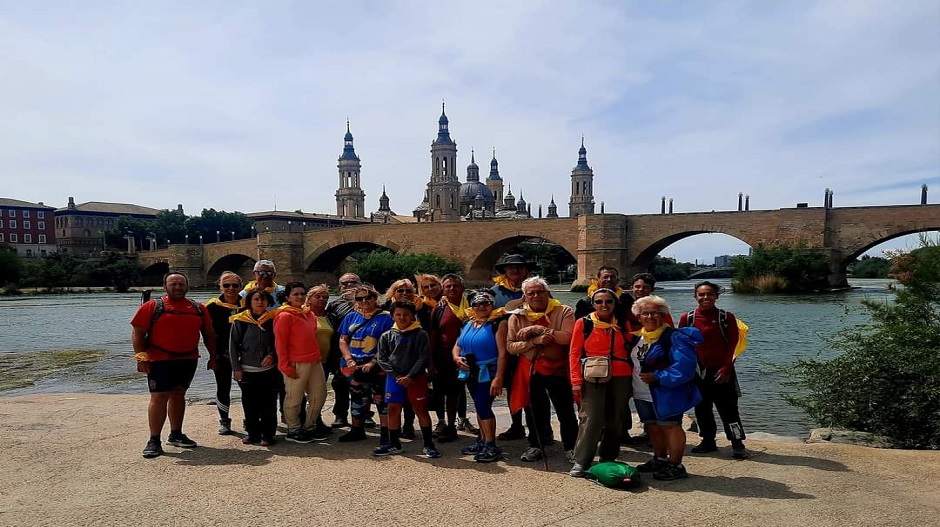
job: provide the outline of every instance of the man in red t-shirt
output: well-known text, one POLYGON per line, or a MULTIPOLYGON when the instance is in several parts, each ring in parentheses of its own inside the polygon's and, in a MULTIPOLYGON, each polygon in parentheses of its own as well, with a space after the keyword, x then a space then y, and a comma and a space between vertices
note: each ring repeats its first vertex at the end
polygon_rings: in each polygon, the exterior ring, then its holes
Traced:
POLYGON ((185 394, 195 374, 199 356, 198 347, 200 334, 211 358, 215 355, 216 339, 208 311, 205 306, 187 298, 188 280, 182 273, 170 272, 164 278, 165 296, 142 304, 131 321, 133 327, 132 342, 138 371, 147 374, 150 397, 148 412, 150 438, 143 452, 144 458, 152 458, 163 454, 160 437, 165 422, 169 417, 170 425, 168 444, 184 448, 192 448, 198 445, 181 432, 185 411, 185 394))

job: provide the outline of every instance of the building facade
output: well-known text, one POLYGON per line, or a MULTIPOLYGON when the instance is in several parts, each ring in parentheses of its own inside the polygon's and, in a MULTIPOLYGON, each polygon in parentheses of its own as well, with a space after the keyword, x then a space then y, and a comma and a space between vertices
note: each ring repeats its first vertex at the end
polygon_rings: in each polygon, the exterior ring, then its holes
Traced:
POLYGON ((119 218, 123 216, 144 220, 154 220, 160 210, 133 204, 100 202, 88 202, 76 204, 73 197, 69 197, 67 207, 55 210, 55 222, 56 244, 60 252, 78 255, 89 255, 101 252, 106 249, 105 232, 117 228, 119 218))
POLYGON ((0 198, 0 245, 6 244, 13 248, 19 256, 27 258, 44 256, 56 252, 55 219, 55 207, 45 206, 42 202, 34 203, 8 198, 0 198))

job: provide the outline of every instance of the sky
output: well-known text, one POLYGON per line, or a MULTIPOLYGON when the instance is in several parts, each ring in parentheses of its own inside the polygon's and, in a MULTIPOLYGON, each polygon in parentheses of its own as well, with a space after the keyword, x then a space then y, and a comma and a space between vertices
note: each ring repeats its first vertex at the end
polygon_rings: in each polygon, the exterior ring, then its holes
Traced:
MULTIPOLYGON (((649 2, 615 1, 437 2, 396 1, 250 2, 123 2, 38 0, 0 5, 0 99, 5 109, 0 125, 0 195, 60 207, 69 200, 134 203, 162 209, 182 204, 189 215, 208 209, 249 212, 278 209, 335 214, 336 166, 348 118, 360 159, 367 211, 375 210, 384 185, 396 213, 409 215, 420 202, 430 175, 429 150, 444 99, 460 167, 468 165, 472 148, 485 178, 494 147, 503 181, 537 209, 554 198, 561 215, 567 215, 570 179, 583 135, 594 177, 596 211, 630 214, 659 213, 661 195, 674 199, 675 212, 735 210, 739 191, 750 196, 751 210, 822 204, 825 188, 833 189, 835 207, 919 203, 921 184, 940 194, 940 5, 937 1, 649 2)), ((667 248, 663 254, 683 260, 746 252, 748 246, 725 235, 694 236, 667 248)))

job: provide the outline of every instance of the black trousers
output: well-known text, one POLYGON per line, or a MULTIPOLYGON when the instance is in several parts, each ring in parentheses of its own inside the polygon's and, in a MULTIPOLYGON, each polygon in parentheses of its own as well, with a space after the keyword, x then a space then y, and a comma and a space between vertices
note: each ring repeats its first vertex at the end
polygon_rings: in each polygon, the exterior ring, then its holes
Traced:
POLYGON ((528 429, 528 440, 530 447, 542 448, 546 440, 552 437, 551 416, 551 409, 553 405, 560 425, 562 442, 565 450, 573 450, 577 439, 579 425, 574 410, 574 403, 571 386, 566 375, 542 375, 538 373, 533 373, 530 381, 530 404, 525 410, 526 422, 528 429))
POLYGON ((227 357, 216 360, 216 367, 213 372, 215 379, 217 388, 216 393, 216 405, 221 420, 228 421, 230 412, 232 376, 232 368, 231 363, 227 357))
POLYGON ((277 414, 278 394, 282 376, 276 367, 269 370, 261 372, 243 372, 243 379, 238 383, 242 393, 242 404, 245 417, 246 432, 252 439, 270 439, 275 436, 277 427, 277 414))
POLYGON ((717 410, 722 421, 727 439, 731 441, 745 440, 745 432, 739 415, 738 402, 740 392, 736 375, 732 368, 732 375, 728 382, 722 383, 715 382, 715 377, 719 368, 707 368, 704 379, 698 383, 703 400, 695 408, 695 414, 700 436, 703 440, 715 440, 717 433, 717 426, 712 406, 717 410))
POLYGON ((335 419, 348 419, 350 404, 349 380, 337 370, 334 370, 331 384, 334 394, 334 403, 332 411, 335 419))

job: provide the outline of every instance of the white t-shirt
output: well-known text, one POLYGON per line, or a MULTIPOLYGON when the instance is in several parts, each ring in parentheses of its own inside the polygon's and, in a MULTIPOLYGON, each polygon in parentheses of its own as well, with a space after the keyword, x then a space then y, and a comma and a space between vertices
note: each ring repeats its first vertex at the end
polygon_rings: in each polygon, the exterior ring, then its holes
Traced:
POLYGON ((633 397, 637 400, 652 402, 652 398, 649 385, 640 379, 641 367, 641 363, 646 354, 649 350, 650 345, 642 337, 637 340, 637 344, 632 349, 630 355, 633 367, 632 377, 633 379, 633 397))

